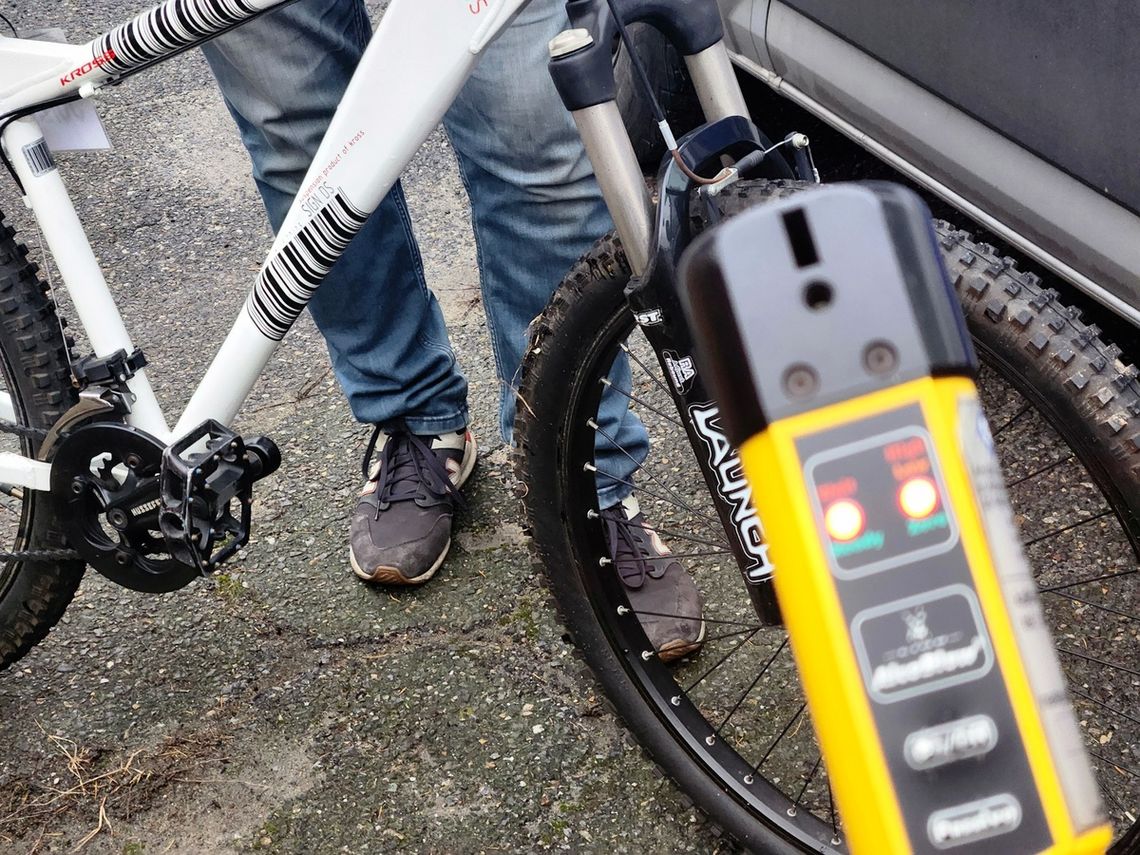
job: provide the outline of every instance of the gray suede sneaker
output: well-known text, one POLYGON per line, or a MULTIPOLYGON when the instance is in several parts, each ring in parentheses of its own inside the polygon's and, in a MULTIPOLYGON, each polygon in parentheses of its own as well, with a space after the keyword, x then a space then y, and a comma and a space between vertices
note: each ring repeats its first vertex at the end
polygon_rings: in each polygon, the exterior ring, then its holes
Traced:
POLYGON ((619 504, 601 511, 612 560, 626 588, 630 604, 660 659, 667 663, 699 650, 704 640, 705 630, 700 594, 694 581, 647 522, 636 497, 631 495, 619 504))
POLYGON ((466 429, 440 436, 419 436, 403 431, 385 432, 376 428, 364 461, 366 481, 350 525, 350 562, 356 575, 368 581, 392 585, 420 585, 433 577, 447 555, 451 541, 452 521, 457 503, 463 503, 458 488, 466 481, 475 467, 477 452, 473 435, 466 429), (374 448, 379 456, 371 471, 367 469, 374 448))

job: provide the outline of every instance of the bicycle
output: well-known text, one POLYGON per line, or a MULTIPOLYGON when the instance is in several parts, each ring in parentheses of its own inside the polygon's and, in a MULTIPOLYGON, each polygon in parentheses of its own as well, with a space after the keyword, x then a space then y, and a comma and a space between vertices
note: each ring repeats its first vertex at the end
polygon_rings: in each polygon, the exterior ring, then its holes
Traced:
MULTIPOLYGON (((439 118, 477 52, 504 25, 520 1, 465 6, 446 24, 401 0, 392 4, 325 143, 340 152, 368 79, 398 65, 412 51, 446 57, 437 79, 416 81, 417 111, 395 140, 384 170, 363 162, 372 145, 367 133, 333 169, 341 186, 309 181, 282 229, 245 311, 173 430, 168 429, 81 231, 32 118, 39 109, 85 96, 279 4, 241 0, 171 0, 132 23, 155 40, 132 46, 125 26, 82 47, 0 44, 0 55, 21 56, 32 84, 6 99, 3 126, 10 167, 41 219, 46 241, 58 260, 96 355, 73 361, 42 288, 9 228, 2 239, 7 301, 0 327, 0 352, 8 388, 7 431, 20 438, 21 450, 0 456, 0 481, 20 508, 5 566, 3 602, 28 606, 27 617, 3 624, 6 663, 46 634, 69 600, 86 560, 110 578, 149 590, 174 590, 219 566, 248 536, 248 507, 253 485, 279 462, 271 443, 241 438, 226 428, 277 342, 303 309, 304 297, 439 118), (157 25, 161 13, 188 24, 174 41, 157 25), (306 238, 316 241, 305 256, 296 253, 306 238)), ((592 454, 594 436, 585 415, 597 384, 635 322, 621 293, 630 269, 615 238, 610 237, 578 266, 536 327, 523 381, 518 435, 521 464, 529 479, 528 513, 539 552, 552 567, 551 584, 567 622, 626 721, 687 792, 740 839, 754 843, 792 840, 801 847, 841 846, 840 828, 824 811, 825 789, 806 734, 794 747, 777 739, 767 756, 807 757, 799 794, 783 794, 776 786, 786 773, 726 766, 749 743, 721 738, 712 764, 698 765, 686 747, 709 713, 686 704, 690 718, 669 730, 659 716, 678 696, 676 679, 703 671, 712 649, 673 674, 648 657, 637 621, 615 621, 623 594, 603 585, 595 591, 601 529, 593 517, 594 474, 581 470, 592 454)), ((962 283, 975 317, 992 325, 989 354, 1019 368, 1051 360, 1067 338, 1082 337, 1067 376, 1088 372, 1083 398, 1089 408, 1112 388, 1109 424, 1089 424, 1084 410, 1045 371, 1056 421, 1095 465, 1117 508, 1133 508, 1134 481, 1108 454, 1088 453, 1089 441, 1107 433, 1124 454, 1137 387, 1112 350, 1038 287, 996 260, 988 271, 993 254, 944 229, 959 269, 977 269, 978 279, 962 283), (1017 285, 1002 305, 985 315, 994 290, 1017 285), (1036 363, 1016 349, 1045 335, 1036 363)), ((611 101, 602 100, 575 111, 616 221, 638 271, 648 260, 650 214, 637 165, 625 156, 611 101)), ((731 477, 735 463, 697 378, 685 388, 693 400, 684 417, 696 436, 712 488, 728 495, 715 509, 732 521, 730 548, 755 547, 744 565, 760 583, 765 575, 762 545, 753 540, 759 526, 731 477)), ((654 20, 685 44, 708 118, 725 120, 746 111, 714 27, 671 27, 663 13, 654 20)), ((688 531, 705 514, 694 503, 713 501, 705 484, 651 473, 640 483, 655 493, 659 511, 684 489, 681 513, 662 513, 662 534, 702 542, 688 531)), ((668 408, 646 398, 668 392, 672 377, 628 390, 657 440, 653 459, 663 459, 685 429, 668 408)), ((758 633, 750 603, 706 580, 716 572, 708 566, 700 577, 714 626, 747 626, 739 637, 713 632, 710 644, 758 633)), ((663 306, 649 303, 637 311, 663 358, 685 359, 683 330, 667 327, 663 306)), ((1137 841, 1134 784, 1117 801, 1118 851, 1130 851, 1137 841)), ((717 207, 727 214, 759 195, 792 192, 798 185, 737 183, 717 207)), ((570 4, 572 23, 590 25, 604 45, 611 26, 599 3, 577 0, 570 4)), ((780 643, 772 644, 762 676, 795 680, 780 643)), ((740 157, 769 145, 755 131, 737 122, 734 150, 740 157)), ((653 346, 627 345, 634 364, 655 375, 653 346)), ((788 167, 772 157, 761 168, 790 179, 788 167)), ((1013 405, 1012 432, 1032 406, 1013 405)), ((748 700, 721 702, 730 719, 748 700)), ((686 438, 674 461, 694 457, 686 438)), ((803 721, 799 713, 782 729, 786 735, 803 721)), ((381 123, 384 107, 370 111, 368 121, 381 123)), ((314 175, 333 160, 318 154, 314 175)))

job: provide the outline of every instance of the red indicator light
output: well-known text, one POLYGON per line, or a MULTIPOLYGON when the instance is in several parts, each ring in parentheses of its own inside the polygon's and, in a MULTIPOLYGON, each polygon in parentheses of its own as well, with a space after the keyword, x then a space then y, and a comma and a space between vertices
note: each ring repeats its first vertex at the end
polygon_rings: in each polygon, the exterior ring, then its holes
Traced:
POLYGON ((865 514, 859 503, 851 499, 843 499, 833 503, 827 507, 824 516, 825 527, 829 536, 834 540, 840 542, 845 542, 853 540, 861 534, 865 527, 865 514))
POLYGON ((898 493, 898 504, 904 515, 912 519, 923 519, 931 515, 937 508, 939 504, 939 496, 937 488, 932 480, 927 477, 916 477, 908 480, 900 486, 898 493))

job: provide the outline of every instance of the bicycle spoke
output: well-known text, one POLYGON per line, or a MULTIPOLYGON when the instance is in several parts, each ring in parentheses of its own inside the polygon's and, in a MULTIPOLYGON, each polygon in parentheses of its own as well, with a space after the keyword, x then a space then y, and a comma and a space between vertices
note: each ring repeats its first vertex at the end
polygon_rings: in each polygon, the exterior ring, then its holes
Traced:
POLYGON ((1081 603, 1095 609, 1131 620, 1136 620, 1136 616, 1118 610, 1111 607, 1099 604, 1074 595, 1057 591, 1048 591, 1047 593, 1073 601, 1081 603))
POLYGON ((1112 804, 1121 815, 1128 816, 1131 814, 1108 789, 1102 787, 1100 790, 1101 794, 1112 804))
POLYGON ((1029 480, 1040 476, 1066 463, 1075 459, 1075 455, 1070 454, 1033 472, 1014 480, 1007 481, 1007 488, 1011 489, 1029 480))
POLYGON ((1024 544, 1026 548, 1042 541, 1047 540, 1058 535, 1085 525, 1089 523, 1113 514, 1113 512, 1111 508, 1055 530, 1045 535, 1040 536, 1027 541, 1024 544))
POLYGON ((750 631, 741 629, 733 632, 728 632, 718 635, 710 636, 706 636, 704 643, 707 644, 717 641, 741 636, 746 634, 750 631))
POLYGON ((607 478, 614 482, 631 487, 639 492, 689 511, 711 523, 720 523, 713 517, 683 506, 679 506, 668 497, 645 488, 643 485, 635 485, 632 481, 620 478, 599 468, 594 464, 588 463, 584 465, 585 470, 607 478))
POLYGON ((801 704, 796 712, 792 717, 784 726, 780 733, 771 744, 761 760, 756 766, 757 770, 765 763, 772 752, 795 722, 807 707, 806 701, 801 704))
POLYGON ((1086 579, 1076 581, 1047 587, 1039 587, 1038 591, 1042 593, 1049 592, 1053 592, 1080 585, 1092 583, 1105 580, 1125 577, 1137 574, 1140 570, 1135 569, 1116 573, 1104 574, 1086 579))
POLYGON ((720 667, 731 656, 742 648, 761 629, 757 627, 742 640, 740 644, 728 651, 725 655, 693 682, 683 690, 687 693, 689 692, 720 667))
MULTIPOLYGON (((754 623, 750 624, 732 620, 712 618, 704 615, 703 620, 707 623, 731 626, 743 627, 747 630, 758 631, 764 627, 754 623)), ((648 616, 678 618, 684 620, 700 620, 702 616, 684 616, 668 613, 640 610, 634 610, 635 614, 648 616)))
MULTIPOLYGON (((639 473, 648 471, 642 466, 643 461, 639 461, 623 447, 619 445, 616 439, 600 427, 594 419, 590 419, 587 423, 596 433, 600 434, 639 468, 639 473)), ((648 472, 650 478, 653 482, 673 496, 676 505, 694 514, 700 513, 686 502, 669 485, 665 484, 652 472, 648 472)))
POLYGON ((1032 404, 1026 403, 1017 413, 991 432, 992 437, 996 440, 1014 423, 1030 411, 1032 404))
POLYGON ((813 766, 798 794, 793 802, 793 806, 789 811, 790 815, 794 816, 807 789, 821 765, 822 761, 822 756, 817 756, 813 766))
POLYGON ((723 728, 743 703, 747 697, 763 677, 771 665, 789 642, 786 636, 784 640, 768 660, 749 686, 737 701, 729 712, 717 727, 714 729, 718 736, 723 728))
POLYGON ((663 537, 685 540, 704 545, 715 547, 721 552, 726 553, 730 551, 725 546, 724 540, 715 541, 696 537, 690 534, 672 529, 664 528, 657 526, 651 526, 627 521, 627 526, 633 528, 639 528, 648 531, 653 531, 663 537))
POLYGON ((1085 699, 1101 708, 1136 724, 1140 724, 1140 718, 1137 718, 1125 712, 1099 700, 1071 686, 1070 689, 1071 693, 1085 699))
POLYGON ((828 806, 829 814, 833 835, 832 844, 839 844, 839 837, 836 813, 834 807, 834 801, 832 789, 830 785, 830 780, 828 779, 827 789, 828 791, 828 806))
POLYGON ((1120 772, 1124 773, 1133 778, 1140 778, 1140 773, 1133 769, 1123 765, 1115 761, 1110 760, 1102 755, 1090 750, 1089 754, 1093 757, 1100 760, 1120 772))
POLYGON ((1076 652, 1058 645, 1056 648, 1059 652, 1101 665, 1136 676, 1140 676, 1140 671, 1116 664, 1094 657, 1076 652))
POLYGON ((684 558, 688 559, 695 558, 704 558, 722 556, 731 554, 730 550, 725 549, 716 550, 701 552, 677 553, 669 552, 669 557, 679 559, 684 558))
POLYGON ((627 399, 652 412, 683 430, 685 425, 673 414, 652 405, 639 396, 633 394, 633 393, 615 385, 607 378, 603 378, 601 382, 606 387, 613 390, 627 398, 627 399))
POLYGON ((656 373, 649 370, 636 354, 634 354, 627 344, 623 343, 620 347, 623 352, 634 362, 641 368, 647 378, 668 395, 671 401, 671 394, 670 390, 661 379, 656 376, 656 373))

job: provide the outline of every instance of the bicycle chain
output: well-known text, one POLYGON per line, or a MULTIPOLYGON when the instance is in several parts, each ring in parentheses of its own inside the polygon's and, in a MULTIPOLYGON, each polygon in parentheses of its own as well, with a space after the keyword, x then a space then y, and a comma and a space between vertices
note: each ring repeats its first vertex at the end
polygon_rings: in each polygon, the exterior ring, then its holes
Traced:
MULTIPOLYGON (((59 548, 36 550, 21 550, 10 552, 0 552, 0 560, 12 560, 30 562, 43 562, 77 560, 81 557, 76 550, 59 548)), ((15 423, 0 419, 0 432, 19 436, 30 439, 44 439, 47 435, 47 430, 19 425, 15 423)))

